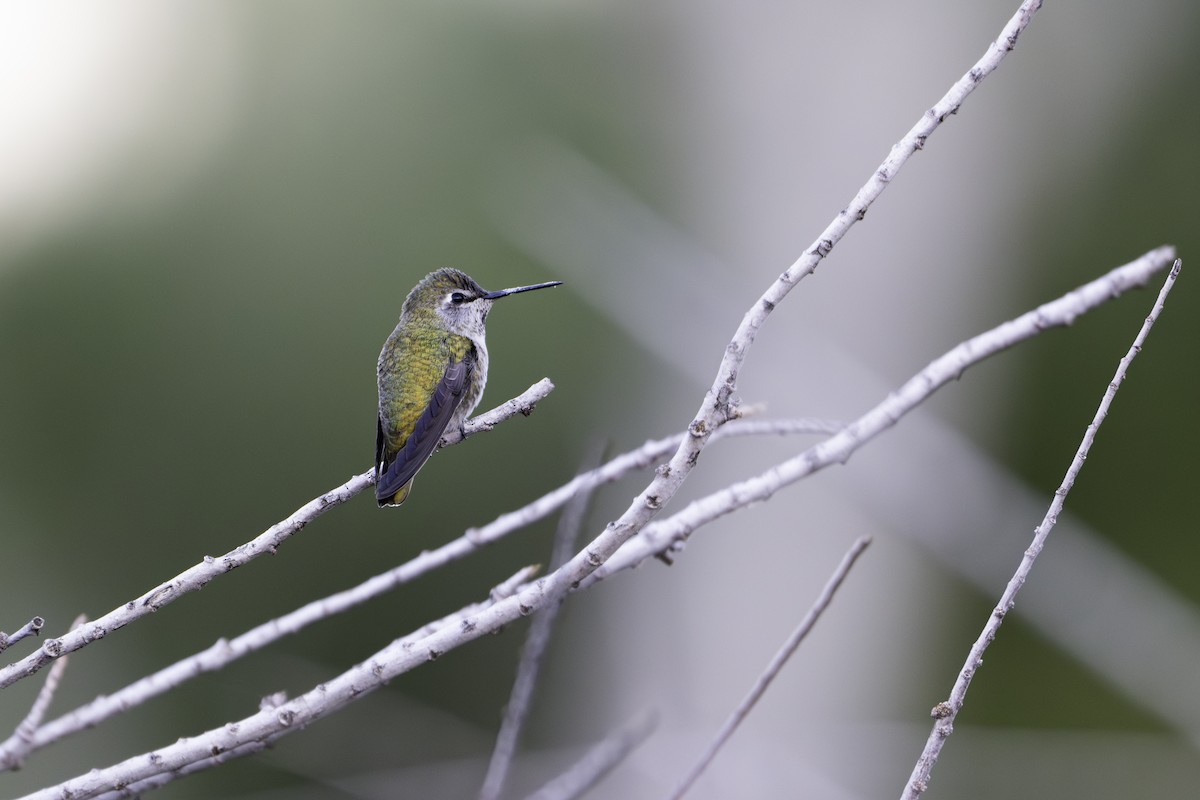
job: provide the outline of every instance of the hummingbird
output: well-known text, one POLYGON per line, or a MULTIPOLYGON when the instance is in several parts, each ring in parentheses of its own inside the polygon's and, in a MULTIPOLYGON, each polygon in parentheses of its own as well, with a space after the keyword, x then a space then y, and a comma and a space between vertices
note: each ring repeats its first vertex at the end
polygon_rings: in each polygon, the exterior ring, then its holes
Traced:
POLYGON ((442 268, 427 275, 407 294, 397 326, 384 344, 377 363, 378 409, 375 468, 376 496, 379 507, 400 505, 408 496, 415 475, 436 449, 445 430, 459 427, 479 403, 487 381, 488 355, 485 339, 485 320, 495 301, 506 296, 562 284, 557 281, 493 291, 484 290, 475 280, 457 269, 442 268))

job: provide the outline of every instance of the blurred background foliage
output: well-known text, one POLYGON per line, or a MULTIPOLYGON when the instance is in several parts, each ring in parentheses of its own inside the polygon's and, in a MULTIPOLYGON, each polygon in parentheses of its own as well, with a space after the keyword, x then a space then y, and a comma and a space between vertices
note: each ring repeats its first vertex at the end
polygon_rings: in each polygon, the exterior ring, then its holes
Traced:
MULTIPOLYGON (((910 124, 982 53, 1017 3, 854 4, 510 3, 128 2, 99 5, 4 3, 0 16, 0 435, 1 627, 8 631, 40 613, 54 636, 81 610, 97 617, 198 561, 229 550, 372 463, 375 359, 410 286, 434 267, 459 266, 490 289, 559 278, 567 287, 500 304, 490 319, 488 409, 547 375, 558 387, 529 419, 519 418, 432 459, 402 510, 381 512, 364 496, 326 515, 280 549, 76 656, 52 715, 313 599, 347 587, 531 500, 566 479, 598 440, 622 451, 686 425, 742 312, 844 204, 910 124)), ((1200 602, 1194 455, 1199 446, 1196 295, 1186 263, 1195 248, 1197 11, 1192 3, 1048 3, 1011 57, 910 164, 865 221, 768 324, 742 378, 742 395, 780 415, 851 418, 952 344, 1167 241, 1179 247, 1186 269, 1067 507, 1183 599, 1200 602)), ((904 470, 918 452, 879 449, 695 540, 677 568, 645 567, 569 604, 517 783, 533 787, 648 696, 664 713, 660 740, 595 797, 656 797, 680 774, 798 617, 849 540, 867 531, 879 540, 809 649, 820 649, 746 740, 775 771, 736 751, 695 797, 772 797, 802 789, 851 798, 898 791, 924 738, 926 710, 943 695, 1000 588, 981 593, 891 526, 902 511, 857 505, 859 460, 904 470), (852 706, 837 736, 823 727, 838 703, 852 706)), ((1010 620, 980 675, 956 736, 929 797, 1116 797, 1133 785, 1180 797, 1199 780, 1193 742, 1018 618, 1010 620)), ((515 666, 522 626, 454 653, 265 754, 171 786, 168 797, 461 797, 476 791, 515 666)), ((252 713, 263 694, 305 691, 431 618, 475 600, 522 565, 547 559, 552 519, 474 557, 296 637, 32 758, 24 771, 0 778, 9 797, 252 713)), ((1049 501, 1109 377, 1153 299, 1143 291, 982 366, 936 397, 930 411, 1049 501)), ((799 446, 775 441, 721 445, 687 486, 688 498, 764 468, 799 446)), ((597 497, 592 529, 618 513, 639 484, 633 478, 597 497)), ((1009 570, 1037 519, 981 520, 1013 541, 1009 570)), ((16 725, 37 686, 30 680, 5 691, 5 724, 16 725)), ((954 505, 959 498, 929 494, 913 503, 954 505)))

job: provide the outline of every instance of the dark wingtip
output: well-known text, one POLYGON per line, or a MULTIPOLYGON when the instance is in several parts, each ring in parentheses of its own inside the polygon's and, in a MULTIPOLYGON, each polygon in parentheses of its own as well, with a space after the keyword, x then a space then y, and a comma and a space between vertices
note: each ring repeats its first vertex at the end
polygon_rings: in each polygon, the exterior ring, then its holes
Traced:
POLYGON ((412 481, 411 479, 391 495, 380 497, 378 487, 376 494, 378 507, 382 508, 387 507, 398 507, 406 500, 411 490, 412 481))

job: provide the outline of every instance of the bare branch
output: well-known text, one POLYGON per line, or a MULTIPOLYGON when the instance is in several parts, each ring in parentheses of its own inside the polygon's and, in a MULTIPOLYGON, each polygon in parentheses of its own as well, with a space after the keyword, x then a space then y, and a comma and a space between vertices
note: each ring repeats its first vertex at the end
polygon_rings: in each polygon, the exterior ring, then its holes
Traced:
POLYGON ((12 634, 8 634, 0 631, 0 652, 2 652, 15 643, 31 635, 37 635, 44 626, 45 622, 44 618, 40 616, 36 616, 12 634))
POLYGON ((526 798, 526 800, 571 800, 585 793, 610 771, 622 761, 652 733, 656 725, 656 716, 650 712, 645 712, 591 749, 569 769, 526 798))
POLYGON ((927 789, 932 769, 948 736, 952 733, 954 722, 965 701, 965 696, 973 676, 982 663, 983 654, 994 639, 1004 619, 1014 606, 1016 597, 1027 578, 1062 510, 1066 499, 1087 457, 1096 435, 1134 358, 1139 354, 1150 331, 1161 312, 1181 269, 1181 262, 1176 260, 1165 281, 1150 312, 1125 356, 1121 359, 1113 379, 1108 385, 1093 419, 1087 427, 1080 444, 1063 480, 1021 561, 971 649, 947 700, 937 704, 931 713, 936 721, 902 795, 903 800, 915 800, 927 789))
MULTIPOLYGON (((519 509, 503 514, 484 527, 468 530, 465 535, 470 544, 479 545, 489 543, 545 517, 562 506, 579 492, 588 492, 600 485, 618 480, 634 470, 648 468, 680 446, 688 434, 681 433, 660 439, 647 441, 640 447, 613 458, 605 465, 579 475, 567 483, 519 509)), ((796 420, 738 420, 723 426, 714 436, 714 440, 727 436, 760 435, 784 435, 834 432, 841 429, 841 424, 833 421, 800 419, 796 420)))
MULTIPOLYGON (((284 520, 272 526, 254 539, 217 558, 205 556, 203 561, 137 598, 122 605, 95 620, 69 632, 60 638, 46 640, 40 649, 21 660, 0 669, 0 689, 33 674, 57 657, 74 651, 106 636, 112 632, 154 612, 184 595, 201 588, 216 578, 265 554, 274 553, 277 547, 329 509, 347 501, 373 483, 373 472, 357 475, 335 489, 310 501, 284 520)), ((488 430, 500 421, 518 413, 527 413, 554 388, 549 380, 543 379, 512 400, 464 425, 463 436, 482 430, 488 430)))
POLYGON ((1173 247, 1163 246, 1025 314, 967 340, 929 364, 878 405, 834 435, 798 455, 758 475, 701 498, 669 518, 647 526, 636 539, 631 540, 587 579, 585 585, 637 564, 683 540, 697 528, 746 505, 769 498, 780 489, 830 465, 845 463, 854 452, 893 425, 945 383, 958 378, 966 368, 1049 328, 1071 324, 1080 315, 1137 286, 1143 285, 1154 273, 1168 266, 1176 255, 1173 247))
MULTIPOLYGON (((684 433, 647 443, 577 477, 521 509, 503 515, 483 527, 470 529, 462 536, 356 586, 309 603, 285 615, 259 625, 231 639, 221 639, 204 650, 180 660, 118 690, 99 697, 43 725, 36 732, 30 747, 34 751, 133 708, 198 676, 215 671, 313 623, 348 610, 406 584, 431 571, 465 557, 555 511, 576 496, 589 493, 604 483, 614 481, 634 470, 647 468, 678 445, 684 433)), ((745 435, 786 435, 800 433, 829 433, 840 429, 840 423, 816 420, 739 420, 722 427, 714 438, 745 435)), ((11 768, 16 762, 5 744, 0 747, 0 768, 11 768)), ((474 419, 467 426, 469 431, 474 430, 474 419)))
MULTIPOLYGON (((258 720, 263 727, 244 731, 239 723, 231 723, 193 738, 183 738, 167 748, 136 756, 103 770, 93 770, 84 775, 27 795, 20 800, 60 800, 64 797, 80 800, 102 796, 129 797, 128 786, 156 787, 188 774, 217 765, 236 757, 254 753, 283 736, 300 730, 306 725, 379 688, 389 680, 376 660, 371 659, 357 665, 328 684, 321 684, 295 700, 285 701, 281 692, 264 700, 258 713, 248 719, 258 720)), ((403 652, 410 651, 415 643, 444 628, 471 629, 470 617, 490 605, 507 600, 539 570, 536 566, 527 566, 492 589, 488 600, 470 605, 425 625, 388 646, 403 652)))
POLYGON ((477 433, 491 431, 498 424, 519 414, 526 417, 532 415, 537 403, 546 398, 555 387, 548 378, 543 378, 521 394, 486 412, 475 416, 464 424, 461 430, 447 431, 439 442, 439 449, 455 444, 477 433))
POLYGON ((223 764, 236 759, 261 752, 269 747, 279 737, 275 736, 259 742, 248 743, 219 754, 198 760, 171 772, 163 773, 136 782, 124 787, 96 795, 96 800, 127 800, 139 798, 144 793, 161 787, 176 780, 223 764))
MULTIPOLYGON (((0 753, 4 753, 4 761, 1 766, 5 769, 18 769, 26 755, 33 749, 34 735, 52 701, 67 665, 68 659, 65 655, 54 663, 28 714, 17 727, 12 736, 0 745, 0 753)), ((73 629, 86 622, 86 615, 79 615, 72 624, 73 629)), ((40 624, 41 618, 36 616, 30 625, 36 622, 40 624)))
POLYGON ((679 800, 690 788, 751 711, 828 606, 852 567, 871 542, 871 537, 863 536, 855 541, 831 576, 814 604, 775 656, 747 695, 726 721, 706 751, 682 780, 670 796, 670 800, 679 800))

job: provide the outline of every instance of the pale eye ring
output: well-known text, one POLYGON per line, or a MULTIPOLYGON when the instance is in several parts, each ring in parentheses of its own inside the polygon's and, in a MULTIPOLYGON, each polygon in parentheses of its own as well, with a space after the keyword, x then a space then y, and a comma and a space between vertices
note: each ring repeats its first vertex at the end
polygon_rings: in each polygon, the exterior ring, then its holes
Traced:
POLYGON ((466 296, 463 292, 455 291, 449 295, 449 299, 452 305, 462 305, 466 300, 466 296))

